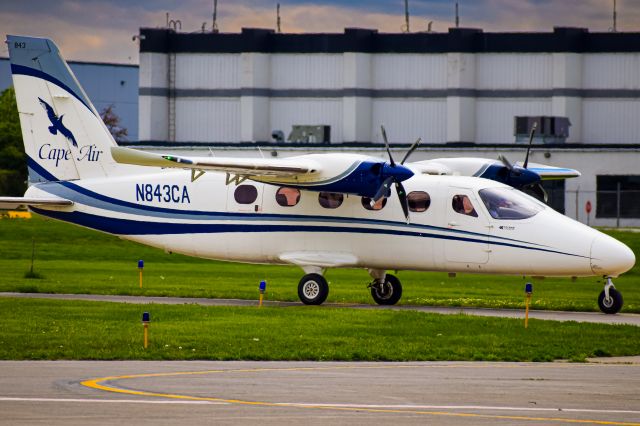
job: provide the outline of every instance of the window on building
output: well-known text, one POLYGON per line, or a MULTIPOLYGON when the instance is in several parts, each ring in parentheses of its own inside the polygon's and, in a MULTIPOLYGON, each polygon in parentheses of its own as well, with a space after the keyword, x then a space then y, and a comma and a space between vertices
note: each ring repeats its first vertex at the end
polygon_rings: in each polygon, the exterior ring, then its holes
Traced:
POLYGON ((282 187, 277 190, 276 195, 276 202, 281 206, 289 207, 297 205, 300 200, 301 195, 299 190, 295 188, 286 187, 282 187))
POLYGON ((602 175, 597 177, 596 217, 601 218, 640 218, 640 175, 602 175))
POLYGON ((234 196, 235 201, 239 204, 250 204, 256 201, 258 194, 257 188, 252 185, 240 185, 235 189, 234 196))
POLYGON ((372 206, 371 203, 372 199, 368 197, 362 197, 361 200, 362 205, 365 209, 369 210, 373 210, 375 211, 380 210, 384 208, 387 202, 387 198, 385 197, 382 198, 372 206))
POLYGON ((471 201, 467 195, 455 195, 452 199, 452 207, 454 211, 460 214, 466 215, 474 217, 477 217, 478 215, 471 201))
POLYGON ((344 199, 344 195, 341 193, 323 192, 319 192, 319 202, 322 207, 330 209, 334 209, 339 207, 342 203, 344 199))
POLYGON ((429 208, 430 204, 430 198, 429 194, 423 191, 413 191, 408 194, 407 198, 409 210, 413 212, 424 212, 429 208))

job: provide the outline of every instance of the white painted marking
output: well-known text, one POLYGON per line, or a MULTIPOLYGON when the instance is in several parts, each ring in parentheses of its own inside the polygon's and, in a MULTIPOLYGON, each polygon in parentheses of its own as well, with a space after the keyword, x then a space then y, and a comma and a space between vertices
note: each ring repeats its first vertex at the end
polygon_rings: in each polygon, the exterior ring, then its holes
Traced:
POLYGON ((178 400, 167 400, 163 399, 153 400, 123 399, 93 399, 63 398, 39 398, 17 397, 0 397, 0 402, 48 402, 65 403, 69 402, 88 403, 122 403, 145 404, 194 404, 225 405, 230 405, 226 402, 208 401, 178 400))
POLYGON ((360 404, 329 404, 307 403, 280 403, 277 405, 314 407, 322 407, 376 409, 417 409, 440 410, 475 410, 498 411, 528 411, 551 412, 593 413, 609 414, 613 413, 632 414, 640 414, 640 411, 634 410, 617 410, 595 409, 569 408, 565 408, 521 407, 493 406, 463 405, 382 405, 360 404))

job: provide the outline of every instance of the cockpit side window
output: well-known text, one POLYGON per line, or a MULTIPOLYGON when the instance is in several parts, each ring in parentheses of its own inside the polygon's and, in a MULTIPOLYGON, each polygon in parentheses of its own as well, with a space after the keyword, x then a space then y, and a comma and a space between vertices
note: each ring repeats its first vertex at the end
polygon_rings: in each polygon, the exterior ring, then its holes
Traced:
POLYGON ((479 195, 493 219, 508 220, 519 220, 528 218, 536 215, 539 211, 544 210, 542 206, 533 201, 527 196, 512 188, 487 188, 479 191, 479 195))
POLYGON ((475 217, 479 217, 471 201, 467 195, 454 195, 452 199, 452 207, 454 211, 460 214, 475 217))

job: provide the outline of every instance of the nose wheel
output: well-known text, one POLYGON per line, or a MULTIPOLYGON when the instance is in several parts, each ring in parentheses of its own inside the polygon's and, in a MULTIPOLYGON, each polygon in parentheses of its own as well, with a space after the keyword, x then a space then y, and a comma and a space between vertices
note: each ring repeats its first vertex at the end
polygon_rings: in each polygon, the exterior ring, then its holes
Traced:
POLYGON ((398 278, 390 274, 385 274, 384 279, 375 279, 369 286, 371 290, 371 294, 375 302, 380 305, 395 305, 400 299, 402 295, 402 286, 398 278))
POLYGON ((621 309, 623 305, 623 298, 621 293, 616 290, 610 277, 606 277, 606 283, 604 289, 600 294, 598 298, 598 305, 601 311, 606 314, 614 314, 618 313, 621 309))

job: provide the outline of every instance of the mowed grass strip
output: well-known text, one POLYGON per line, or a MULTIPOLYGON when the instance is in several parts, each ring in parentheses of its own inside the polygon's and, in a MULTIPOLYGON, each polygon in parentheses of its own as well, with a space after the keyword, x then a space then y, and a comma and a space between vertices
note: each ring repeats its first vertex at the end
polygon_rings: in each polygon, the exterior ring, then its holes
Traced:
POLYGON ((206 307, 195 305, 135 305, 113 303, 26 299, 0 299, 0 359, 28 360, 51 359, 130 360, 299 360, 384 361, 455 360, 547 361, 562 359, 580 361, 593 356, 620 356, 640 354, 640 327, 531 320, 528 329, 524 329, 522 320, 465 316, 449 316, 407 311, 371 310, 313 307, 267 308, 247 307, 206 307), (144 350, 141 317, 144 310, 151 313, 150 346, 144 350))
MULTIPOLYGON (((206 260, 173 254, 167 254, 163 251, 69 224, 34 216, 31 220, 13 219, 0 219, 0 291, 136 295, 258 299, 258 283, 263 279, 268 281, 266 298, 270 300, 297 301, 297 284, 304 272, 295 266, 251 265, 206 260), (32 247, 32 239, 36 239, 35 272, 41 275, 41 279, 24 278, 30 268, 32 247), (144 287, 139 289, 137 263, 138 259, 145 259, 144 287)), ((551 278, 540 280, 522 277, 460 274, 453 279, 442 273, 399 271, 397 275, 403 283, 403 297, 400 304, 485 307, 498 308, 524 308, 524 285, 528 280, 534 282, 533 309, 597 311, 597 297, 603 287, 602 278, 581 278, 574 281, 568 278, 551 278)), ((366 285, 372 280, 364 270, 329 269, 326 274, 330 287, 329 302, 359 303, 373 303, 366 285)), ((616 287, 624 294, 624 312, 640 312, 640 267, 636 266, 630 272, 615 280, 616 287)), ((640 253, 640 234, 631 232, 606 231, 629 245, 636 253, 640 253)))

